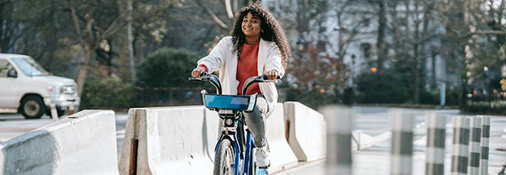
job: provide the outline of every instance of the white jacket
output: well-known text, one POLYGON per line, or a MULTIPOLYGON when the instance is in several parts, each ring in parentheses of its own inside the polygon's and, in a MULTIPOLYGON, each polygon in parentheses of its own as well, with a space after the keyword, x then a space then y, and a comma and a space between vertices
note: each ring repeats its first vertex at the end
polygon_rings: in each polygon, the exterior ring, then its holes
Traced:
MULTIPOLYGON (((216 45, 208 56, 202 58, 198 61, 198 65, 203 64, 207 67, 209 72, 219 71, 219 77, 223 94, 234 95, 238 94, 237 89, 239 82, 236 78, 238 60, 237 53, 234 49, 232 38, 230 35, 220 40, 220 42, 216 45)), ((263 74, 267 71, 274 69, 278 71, 281 77, 284 75, 284 69, 282 65, 282 58, 279 50, 276 44, 273 42, 266 41, 261 38, 259 46, 257 65, 259 75, 263 74)), ((272 110, 277 102, 278 97, 278 93, 274 83, 270 82, 271 83, 259 83, 260 92, 264 95, 269 107, 269 111, 272 110)))

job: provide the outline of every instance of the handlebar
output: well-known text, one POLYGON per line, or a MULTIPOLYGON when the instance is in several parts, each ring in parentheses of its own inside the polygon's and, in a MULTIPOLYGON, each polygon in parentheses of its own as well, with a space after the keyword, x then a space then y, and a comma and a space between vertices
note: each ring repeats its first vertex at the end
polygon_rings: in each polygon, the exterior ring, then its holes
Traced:
POLYGON ((275 80, 272 80, 268 79, 266 74, 265 74, 258 76, 254 76, 249 78, 245 81, 243 86, 242 89, 242 94, 245 95, 247 91, 247 90, 252 84, 256 82, 256 83, 267 82, 275 82, 281 78, 279 75, 277 75, 275 80))
POLYGON ((199 77, 189 77, 188 79, 191 81, 208 81, 216 88, 217 92, 217 94, 222 94, 222 91, 221 84, 218 77, 216 75, 207 73, 208 72, 202 72, 202 75, 199 77))
MULTIPOLYGON (((191 81, 210 81, 210 82, 217 90, 217 94, 222 94, 221 84, 220 83, 219 79, 216 75, 205 72, 204 71, 200 77, 189 77, 188 79, 191 81)), ((246 94, 248 88, 254 83, 271 82, 275 82, 281 78, 278 74, 275 80, 272 80, 268 79, 266 74, 262 74, 264 75, 249 77, 245 82, 242 88, 242 94, 246 94)))

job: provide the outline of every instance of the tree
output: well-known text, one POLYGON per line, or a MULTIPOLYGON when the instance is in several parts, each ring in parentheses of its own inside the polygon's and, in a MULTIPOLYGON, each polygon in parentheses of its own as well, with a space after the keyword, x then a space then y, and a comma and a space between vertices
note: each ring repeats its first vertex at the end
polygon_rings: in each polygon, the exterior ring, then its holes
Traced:
POLYGON ((420 81, 421 77, 424 77, 419 75, 425 75, 425 70, 426 56, 431 54, 426 54, 425 45, 439 35, 437 32, 439 25, 434 19, 432 14, 434 13, 434 1, 424 1, 403 0, 399 1, 393 1, 388 3, 390 15, 391 23, 390 27, 393 34, 393 44, 397 61, 408 65, 412 65, 411 69, 412 73, 412 102, 418 105, 419 101, 420 89, 423 85, 424 81, 420 81))
POLYGON ((185 87, 189 86, 191 82, 187 79, 195 65, 198 59, 198 55, 195 52, 184 49, 161 48, 149 56, 139 64, 138 71, 138 80, 136 84, 141 87, 155 87, 159 88, 168 87, 185 87))
MULTIPOLYGON (((111 6, 115 6, 117 2, 113 1, 103 1, 91 0, 87 1, 79 0, 67 0, 67 6, 69 9, 74 25, 76 37, 78 38, 78 42, 84 53, 84 58, 79 68, 78 74, 76 79, 79 96, 82 96, 83 89, 90 61, 91 60, 93 51, 105 40, 110 38, 124 27, 129 21, 126 17, 126 13, 119 14, 113 11, 108 11, 102 8, 107 8, 111 6), (99 15, 98 12, 105 12, 106 14, 99 15)), ((132 20, 137 21, 162 14, 169 8, 175 5, 179 1, 169 1, 161 5, 138 4, 138 9, 132 16, 132 20)))
POLYGON ((18 27, 16 22, 12 20, 12 7, 9 7, 13 4, 13 0, 3 0, 1 1, 0 2, 0 51, 6 52, 7 51, 11 50, 11 49, 16 41, 17 38, 15 34, 15 31, 18 27))
MULTIPOLYGON (((467 108, 466 98, 470 90, 468 86, 472 83, 472 78, 485 64, 491 60, 481 61, 484 59, 490 59, 485 57, 477 57, 480 48, 487 48, 496 53, 503 53, 497 55, 504 55, 504 40, 506 35, 505 28, 500 26, 496 25, 504 19, 506 0, 496 1, 476 1, 470 2, 462 0, 450 0, 437 3, 437 11, 439 19, 445 27, 446 33, 444 36, 444 54, 448 62, 452 63, 452 67, 458 72, 458 79, 462 81, 459 96, 459 106, 463 109, 467 108), (488 39, 487 43, 494 43, 495 47, 481 47, 482 42, 477 42, 480 40, 484 41, 488 39)), ((490 57, 497 60, 497 57, 490 57)), ((504 56, 502 60, 504 66, 504 56)))
MULTIPOLYGON (((226 15, 226 17, 221 17, 220 19, 220 13, 216 13, 206 4, 201 0, 195 0, 199 7, 201 7, 205 12, 212 20, 215 24, 225 31, 230 31, 234 21, 233 21, 235 16, 235 12, 239 10, 238 6, 239 4, 239 0, 226 0, 222 1, 222 7, 215 11, 221 12, 225 11, 226 15), (223 18, 226 18, 225 23, 223 19, 223 18)), ((258 1, 260 0, 243 0, 242 6, 246 6, 251 3, 253 3, 258 1)), ((215 2, 207 2, 210 3, 217 3, 215 2)))

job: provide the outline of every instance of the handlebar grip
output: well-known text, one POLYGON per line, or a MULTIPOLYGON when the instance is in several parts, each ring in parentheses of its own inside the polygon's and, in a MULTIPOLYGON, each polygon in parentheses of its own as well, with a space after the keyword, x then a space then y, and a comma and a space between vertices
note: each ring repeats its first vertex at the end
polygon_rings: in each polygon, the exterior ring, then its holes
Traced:
POLYGON ((210 74, 206 72, 202 72, 200 77, 188 77, 188 80, 193 81, 204 81, 208 79, 209 79, 211 74, 210 74))
POLYGON ((203 80, 199 77, 188 77, 188 80, 193 81, 200 81, 203 80))
MULTIPOLYGON (((264 80, 271 80, 266 76, 268 75, 264 74, 261 76, 264 80)), ((274 80, 280 80, 281 78, 281 76, 280 75, 276 75, 276 79, 274 80)))

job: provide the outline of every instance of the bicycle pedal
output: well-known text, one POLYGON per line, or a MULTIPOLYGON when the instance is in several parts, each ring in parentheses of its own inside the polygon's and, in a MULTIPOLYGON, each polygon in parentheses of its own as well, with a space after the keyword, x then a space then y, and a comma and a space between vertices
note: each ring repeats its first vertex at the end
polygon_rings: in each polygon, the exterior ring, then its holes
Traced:
POLYGON ((265 167, 257 167, 260 169, 267 169, 271 166, 269 165, 265 167))

